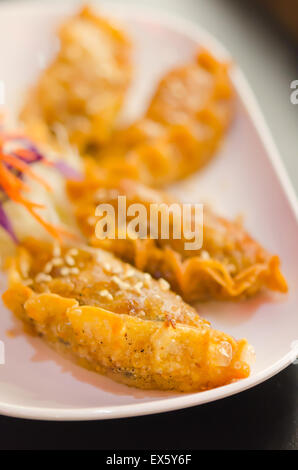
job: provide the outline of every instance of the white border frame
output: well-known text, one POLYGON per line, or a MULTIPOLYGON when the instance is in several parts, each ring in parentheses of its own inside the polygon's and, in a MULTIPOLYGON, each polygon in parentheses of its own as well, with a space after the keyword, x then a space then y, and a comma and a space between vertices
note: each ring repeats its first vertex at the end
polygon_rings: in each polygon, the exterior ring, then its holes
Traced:
MULTIPOLYGON (((238 382, 214 389, 193 394, 182 395, 178 397, 162 399, 146 403, 123 405, 108 407, 89 407, 74 409, 69 409, 15 406, 0 402, 0 413, 4 415, 29 419, 62 421, 112 419, 154 414, 186 408, 218 400, 239 393, 259 384, 275 375, 292 363, 298 355, 298 343, 295 341, 288 353, 272 365, 264 370, 238 382)), ((244 75, 236 64, 231 75, 234 86, 245 107, 246 111, 252 118, 256 130, 264 144, 271 162, 281 183, 297 222, 298 222, 298 200, 276 146, 253 93, 244 75)), ((128 4, 114 2, 110 4, 101 1, 99 7, 108 13, 113 6, 126 15, 130 15, 136 18, 140 17, 144 18, 144 14, 162 25, 168 26, 195 39, 214 52, 217 57, 224 59, 231 59, 231 56, 224 46, 208 32, 189 21, 155 9, 128 4)), ((42 4, 30 1, 17 0, 0 2, 0 10, 5 9, 12 11, 20 5, 25 5, 34 10, 52 8, 55 1, 55 7, 64 11, 68 8, 73 8, 82 3, 77 1, 67 2, 62 5, 56 0, 52 1, 47 4, 42 4)), ((96 5, 99 3, 90 1, 96 5)))

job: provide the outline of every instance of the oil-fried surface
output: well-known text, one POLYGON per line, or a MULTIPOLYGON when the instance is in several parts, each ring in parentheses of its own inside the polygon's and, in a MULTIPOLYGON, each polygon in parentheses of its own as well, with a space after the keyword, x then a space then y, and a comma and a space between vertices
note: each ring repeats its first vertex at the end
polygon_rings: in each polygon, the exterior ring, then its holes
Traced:
POLYGON ((221 63, 205 50, 201 50, 193 62, 176 68, 167 73, 160 82, 144 117, 130 126, 115 133, 111 142, 100 154, 101 164, 112 173, 136 178, 152 186, 162 186, 185 177, 203 166, 214 154, 221 141, 233 115, 233 90, 229 77, 227 64, 221 63))
POLYGON ((25 284, 31 287, 36 293, 49 292, 77 300, 80 305, 98 306, 117 313, 133 315, 144 319, 173 322, 179 322, 194 326, 209 323, 199 317, 195 309, 183 302, 181 298, 170 290, 166 280, 156 281, 148 274, 139 271, 130 265, 122 262, 106 251, 85 247, 81 249, 70 247, 61 247, 54 245, 53 249, 49 243, 28 239, 19 251, 17 271, 23 272, 25 284))
POLYGON ((3 296, 4 303, 33 331, 44 337, 50 344, 60 351, 67 352, 82 365, 98 372, 106 374, 118 381, 138 387, 183 391, 197 391, 219 386, 244 377, 249 374, 253 351, 245 340, 237 341, 225 334, 212 329, 207 322, 201 319, 192 308, 185 304, 174 294, 168 291, 166 286, 157 282, 99 250, 67 247, 62 249, 30 239, 10 263, 10 286, 3 296), (110 296, 106 305, 101 298, 110 296), (137 287, 141 281, 145 285, 137 287), (148 304, 144 298, 151 299, 148 304))
POLYGON ((229 299, 252 295, 264 287, 281 292, 287 292, 287 284, 279 269, 279 257, 269 253, 245 231, 239 223, 230 221, 216 215, 208 208, 204 206, 203 245, 199 250, 185 250, 185 242, 190 242, 184 238, 182 227, 180 239, 173 239, 173 218, 170 218, 169 239, 162 239, 160 235, 160 225, 152 228, 152 219, 150 219, 150 203, 165 204, 169 207, 174 201, 166 194, 150 188, 132 180, 103 177, 99 169, 96 175, 96 168, 92 166, 87 171, 85 181, 69 183, 68 188, 71 199, 74 201, 78 223, 84 234, 94 246, 101 246, 140 269, 150 273, 156 278, 163 277, 171 284, 172 288, 188 301, 204 300, 213 298, 220 299, 229 299), (96 223, 99 219, 94 216, 96 206, 101 203, 108 203, 113 205, 117 216, 119 195, 125 195, 127 208, 134 203, 142 203, 146 209, 148 239, 131 239, 128 233, 124 240, 118 239, 99 240, 95 234, 96 223), (149 239, 150 230, 159 234, 158 239, 149 239))
POLYGON ((79 13, 65 21, 59 30, 60 48, 56 57, 47 69, 42 73, 37 84, 28 97, 20 117, 24 123, 27 134, 41 141, 57 146, 65 144, 64 131, 72 145, 76 145, 81 153, 87 152, 91 149, 97 149, 109 139, 114 125, 115 120, 122 105, 131 77, 130 43, 123 32, 105 19, 96 15, 89 7, 84 7, 79 13))

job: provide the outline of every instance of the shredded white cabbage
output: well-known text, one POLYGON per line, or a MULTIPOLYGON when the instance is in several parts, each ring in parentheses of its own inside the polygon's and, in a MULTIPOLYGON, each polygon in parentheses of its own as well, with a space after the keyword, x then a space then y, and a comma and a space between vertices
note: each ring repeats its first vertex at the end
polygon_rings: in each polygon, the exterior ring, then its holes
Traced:
MULTIPOLYGON (((26 176, 24 179, 31 188, 30 192, 26 193, 26 198, 38 203, 44 205, 44 209, 36 210, 46 221, 67 229, 72 232, 78 233, 70 202, 67 196, 65 186, 65 178, 56 169, 46 166, 41 163, 36 163, 33 168, 35 173, 41 176, 48 184, 51 188, 51 191, 47 191, 42 185, 26 176)), ((20 241, 29 236, 33 236, 40 239, 49 239, 50 235, 33 217, 23 206, 9 200, 3 204, 4 209, 12 224, 14 230, 17 236, 20 241)), ((8 255, 13 253, 15 246, 8 234, 1 226, 0 228, 0 255, 2 259, 8 255)))

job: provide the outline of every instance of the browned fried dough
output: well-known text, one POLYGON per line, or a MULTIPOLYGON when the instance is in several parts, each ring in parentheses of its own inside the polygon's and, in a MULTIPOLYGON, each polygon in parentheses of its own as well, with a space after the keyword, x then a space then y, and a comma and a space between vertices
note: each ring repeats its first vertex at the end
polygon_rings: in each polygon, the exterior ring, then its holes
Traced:
POLYGON ((175 68, 167 73, 160 82, 144 117, 127 128, 115 132, 111 142, 98 156, 101 164, 114 175, 118 175, 132 177, 152 186, 162 186, 185 177, 204 166, 214 154, 221 142, 233 115, 233 91, 228 72, 227 64, 222 63, 217 60, 206 50, 201 50, 193 62, 175 68))
POLYGON ((84 7, 79 13, 68 19, 62 24, 59 31, 60 47, 58 54, 50 65, 41 75, 36 85, 28 96, 20 117, 24 123, 27 134, 39 141, 48 143, 55 147, 64 147, 64 132, 71 144, 76 146, 82 154, 101 147, 110 137, 116 119, 123 103, 124 97, 131 80, 130 43, 125 34, 110 22, 94 13, 89 7, 84 7))
MULTIPOLYGON (((263 287, 282 292, 287 292, 287 284, 279 269, 279 257, 269 253, 257 242, 237 223, 218 216, 208 208, 204 207, 203 246, 196 250, 185 250, 185 240, 183 233, 180 239, 173 239, 173 218, 169 218, 170 224, 169 239, 162 239, 160 235, 160 225, 153 227, 150 217, 150 204, 155 203, 169 207, 175 201, 164 193, 147 187, 135 181, 126 179, 108 179, 93 167, 87 173, 85 180, 81 182, 70 183, 68 187, 70 196, 74 203, 77 219, 83 233, 93 246, 100 246, 112 252, 124 260, 133 264, 139 269, 150 273, 157 278, 161 277, 167 280, 173 289, 188 301, 212 299, 232 299, 255 294, 263 287), (99 240, 95 235, 95 227, 98 220, 95 216, 95 207, 101 203, 110 203, 118 214, 118 195, 125 195, 127 207, 134 203, 142 203, 146 209, 147 217, 147 239, 131 239, 128 233, 125 239, 114 239, 99 240), (150 232, 159 234, 157 239, 149 239, 150 232)), ((195 216, 192 210, 191 219, 195 216)))
POLYGON ((96 249, 65 247, 61 249, 35 240, 30 240, 20 249, 10 266, 10 286, 3 296, 5 304, 33 331, 44 337, 55 348, 69 353, 81 364, 94 370, 108 375, 118 381, 142 388, 152 388, 182 391, 197 391, 219 386, 249 375, 252 350, 245 340, 237 341, 225 334, 212 329, 209 323, 199 317, 195 311, 169 290, 165 282, 159 282, 114 258, 111 254, 96 249))

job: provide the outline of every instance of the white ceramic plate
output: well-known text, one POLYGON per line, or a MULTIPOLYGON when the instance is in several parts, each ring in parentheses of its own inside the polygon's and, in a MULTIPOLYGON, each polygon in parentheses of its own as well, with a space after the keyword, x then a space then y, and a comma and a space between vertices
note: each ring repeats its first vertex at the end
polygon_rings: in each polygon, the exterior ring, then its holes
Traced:
MULTIPOLYGON (((256 348, 257 360, 251 376, 239 382, 212 390, 193 394, 176 394, 142 391, 117 384, 106 378, 80 368, 57 355, 39 339, 25 336, 9 312, 1 305, 0 339, 5 343, 6 363, 0 366, 0 413, 27 418, 59 420, 82 420, 126 417, 167 411, 205 403, 237 393, 264 381, 288 365, 296 358, 298 334, 297 296, 298 292, 297 201, 275 147, 253 96, 241 72, 235 67, 233 77, 238 99, 236 119, 220 153, 205 170, 172 189, 186 200, 211 202, 225 215, 232 217, 240 213, 244 215, 247 228, 270 250, 279 254, 283 263, 283 270, 288 280, 290 291, 286 296, 261 295, 256 298, 240 303, 207 303, 200 307, 200 312, 212 321, 213 325, 237 337, 246 337, 256 348), (7 330, 15 330, 13 337, 7 336, 7 330)), ((132 119, 141 112, 157 80, 166 69, 191 57, 198 45, 205 45, 220 57, 226 58, 228 54, 216 41, 200 28, 180 20, 142 9, 113 5, 103 9, 123 21, 135 44, 136 77, 123 118, 132 119)), ((73 7, 52 3, 0 3, 0 38, 1 78, 5 85, 6 106, 15 114, 25 89, 32 82, 55 49, 53 34, 56 25, 73 7)))

